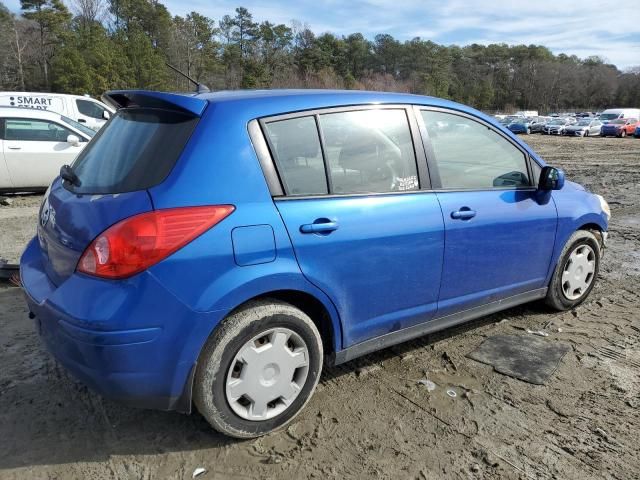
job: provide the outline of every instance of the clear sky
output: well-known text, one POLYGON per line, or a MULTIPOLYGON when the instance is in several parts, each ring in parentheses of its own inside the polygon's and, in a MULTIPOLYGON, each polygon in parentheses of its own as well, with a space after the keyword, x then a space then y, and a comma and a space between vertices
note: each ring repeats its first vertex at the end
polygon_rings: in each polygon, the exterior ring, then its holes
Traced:
MULTIPOLYGON (((194 10, 216 20, 226 14, 233 15, 235 8, 240 5, 249 9, 256 21, 268 20, 272 22, 290 24, 293 19, 306 24, 316 33, 331 32, 339 35, 360 32, 372 39, 377 33, 388 33, 401 40, 407 40, 417 36, 444 44, 466 45, 472 43, 540 44, 548 47, 555 53, 575 54, 582 58, 593 55, 601 56, 621 69, 640 64, 640 6, 637 1, 614 3, 603 0, 488 0, 300 0, 296 1, 272 0, 267 2, 254 0, 163 0, 173 15, 183 15, 194 10)), ((12 10, 18 12, 19 0, 1 0, 12 10)))

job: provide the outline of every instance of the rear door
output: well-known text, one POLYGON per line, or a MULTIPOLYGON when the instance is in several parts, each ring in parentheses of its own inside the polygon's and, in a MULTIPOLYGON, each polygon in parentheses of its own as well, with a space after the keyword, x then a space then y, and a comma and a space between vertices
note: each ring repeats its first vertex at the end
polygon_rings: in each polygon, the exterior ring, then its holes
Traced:
POLYGON ((443 316, 516 295, 525 294, 544 287, 554 246, 557 221, 557 214, 554 202, 549 196, 539 197, 536 187, 535 173, 529 165, 527 153, 514 142, 478 118, 444 109, 421 109, 420 116, 422 131, 427 141, 427 153, 431 178, 442 208, 445 225, 445 245, 442 281, 437 315, 443 316))
POLYGON ((4 154, 6 165, 15 188, 26 187, 47 187, 58 174, 60 167, 73 161, 81 149, 82 143, 77 147, 66 142, 68 135, 78 135, 74 132, 59 124, 48 120, 31 118, 6 118, 4 122, 4 154))
POLYGON ((291 238, 297 259, 304 275, 332 299, 342 316, 344 347, 429 320, 436 311, 443 256, 443 219, 436 195, 423 189, 429 188, 422 148, 418 152, 418 164, 413 140, 417 135, 417 124, 406 108, 400 106, 373 109, 359 108, 324 111, 264 120, 262 126, 277 166, 284 191, 275 201, 291 238))

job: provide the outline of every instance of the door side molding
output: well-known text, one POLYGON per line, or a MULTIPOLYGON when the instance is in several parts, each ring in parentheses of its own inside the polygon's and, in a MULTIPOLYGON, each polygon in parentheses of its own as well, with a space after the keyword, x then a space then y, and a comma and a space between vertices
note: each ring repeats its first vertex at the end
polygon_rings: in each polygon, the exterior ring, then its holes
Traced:
POLYGON ((547 292, 547 287, 544 287, 515 295, 507 298, 435 319, 364 341, 333 354, 328 360, 328 365, 338 365, 375 351, 401 343, 475 319, 532 301, 544 298, 547 292))

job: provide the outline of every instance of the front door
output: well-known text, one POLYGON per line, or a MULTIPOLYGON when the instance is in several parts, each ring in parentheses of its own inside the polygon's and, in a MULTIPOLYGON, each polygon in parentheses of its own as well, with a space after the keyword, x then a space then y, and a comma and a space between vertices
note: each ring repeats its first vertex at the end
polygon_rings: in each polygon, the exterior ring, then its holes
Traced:
POLYGON ((531 178, 533 174, 528 166, 526 152, 488 125, 470 117, 441 110, 422 110, 421 114, 431 151, 429 166, 442 209, 445 225, 445 248, 441 291, 439 297, 438 316, 443 316, 544 287, 554 246, 557 218, 556 208, 551 197, 539 195, 531 178))
POLYGON ((62 126, 56 123, 39 119, 17 118, 6 118, 5 122, 3 147, 6 165, 13 184, 14 188, 48 186, 57 175, 62 165, 71 164, 86 143, 82 142, 79 146, 73 146, 66 141, 68 135, 78 135, 62 126))
POLYGON ((325 113, 265 122, 264 126, 286 195, 275 202, 289 233, 299 265, 306 278, 331 297, 341 316, 345 347, 428 320, 435 314, 441 273, 444 240, 442 213, 435 193, 420 190, 418 171, 407 111, 400 107, 325 113))

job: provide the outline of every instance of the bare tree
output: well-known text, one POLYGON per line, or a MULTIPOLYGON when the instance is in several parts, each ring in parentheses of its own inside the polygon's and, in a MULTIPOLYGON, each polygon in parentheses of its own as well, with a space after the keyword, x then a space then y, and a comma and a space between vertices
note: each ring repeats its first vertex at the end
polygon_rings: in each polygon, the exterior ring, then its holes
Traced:
POLYGON ((108 13, 108 8, 106 0, 71 0, 71 9, 85 27, 95 22, 103 23, 108 13))

